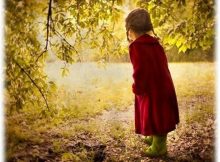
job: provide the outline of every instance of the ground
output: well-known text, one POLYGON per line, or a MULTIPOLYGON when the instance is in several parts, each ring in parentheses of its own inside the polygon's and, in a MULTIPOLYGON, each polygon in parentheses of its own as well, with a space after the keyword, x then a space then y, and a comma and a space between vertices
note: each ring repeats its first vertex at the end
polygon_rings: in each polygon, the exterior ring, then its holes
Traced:
POLYGON ((171 63, 169 65, 177 93, 180 115, 180 123, 175 131, 168 133, 168 154, 166 157, 154 158, 149 158, 141 154, 141 149, 148 146, 143 142, 142 135, 134 134, 134 115, 133 96, 131 89, 132 77, 131 79, 132 69, 130 64, 109 64, 105 67, 99 68, 93 63, 77 64, 70 67, 70 73, 68 77, 62 78, 59 73, 60 63, 49 63, 46 69, 49 79, 54 81, 58 86, 58 91, 54 96, 54 101, 55 105, 60 105, 52 113, 42 116, 39 111, 32 108, 26 109, 21 112, 6 116, 7 146, 7 161, 70 161, 82 162, 92 161, 117 162, 132 161, 139 162, 156 161, 160 162, 167 161, 199 161, 203 162, 214 161, 215 99, 215 63, 171 63))

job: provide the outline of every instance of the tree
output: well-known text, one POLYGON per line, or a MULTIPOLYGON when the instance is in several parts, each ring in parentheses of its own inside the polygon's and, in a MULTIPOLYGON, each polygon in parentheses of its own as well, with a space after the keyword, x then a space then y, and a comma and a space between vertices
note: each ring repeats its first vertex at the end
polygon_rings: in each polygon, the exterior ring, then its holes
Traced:
MULTIPOLYGON (((124 21, 121 21, 125 12, 125 5, 128 1, 118 0, 76 0, 72 1, 62 0, 48 0, 48 3, 42 0, 28 1, 30 0, 7 0, 5 11, 6 24, 5 29, 6 37, 5 41, 6 63, 6 78, 5 82, 8 98, 9 110, 18 110, 25 107, 42 107, 42 101, 47 109, 54 106, 51 95, 55 89, 54 82, 48 82, 47 77, 44 72, 44 68, 48 54, 51 53, 64 62, 62 74, 65 75, 68 73, 68 65, 82 60, 82 52, 85 47, 89 49, 99 49, 95 54, 98 60, 108 60, 111 55, 120 56, 127 53, 127 44, 125 44, 125 31, 119 33, 115 28, 118 24, 124 29, 124 21)), ((208 49, 213 46, 214 28, 214 4, 213 0, 178 0, 174 1, 168 0, 149 0, 145 1, 141 0, 133 0, 137 5, 146 8, 151 14, 154 27, 156 32, 162 39, 163 43, 167 46, 177 46, 180 52, 185 52, 197 48, 208 49)))
POLYGON ((102 0, 98 1, 79 0, 75 1, 55 0, 56 1, 49 0, 48 4, 43 1, 13 0, 8 0, 6 3, 6 25, 5 29, 6 37, 5 44, 6 60, 6 78, 5 83, 8 95, 8 103, 11 110, 15 109, 18 110, 24 107, 31 107, 42 106, 42 100, 44 101, 46 106, 48 109, 52 103, 50 100, 50 95, 54 86, 53 82, 48 83, 47 78, 44 72, 45 61, 49 51, 52 51, 57 57, 59 59, 64 61, 63 74, 64 76, 68 71, 65 65, 75 62, 80 61, 80 51, 83 44, 91 47, 92 48, 100 48, 99 58, 104 60, 108 54, 116 52, 119 53, 122 51, 122 46, 117 45, 119 38, 113 36, 114 23, 108 23, 111 22, 116 22, 121 10, 117 7, 123 3, 119 0, 114 0, 106 1, 102 0), (43 37, 46 38, 45 43, 42 45, 38 32, 42 33, 43 30, 43 37))
POLYGON ((180 52, 184 53, 188 50, 199 48, 206 50, 212 48, 214 43, 214 28, 215 24, 214 13, 214 0, 175 0, 177 1, 169 0, 147 0, 149 1, 138 0, 136 5, 146 8, 151 14, 153 24, 155 28, 156 33, 161 37, 163 42, 167 47, 171 47, 176 46, 180 52))
POLYGON ((37 34, 38 28, 36 22, 34 22, 37 11, 35 5, 40 5, 40 3, 27 1, 19 1, 9 0, 6 4, 6 14, 5 12, 6 22, 5 30, 6 36, 5 43, 6 61, 6 77, 5 84, 8 93, 10 97, 7 98, 10 105, 10 110, 15 109, 21 109, 24 105, 29 106, 32 104, 40 103, 41 101, 40 94, 48 107, 48 103, 46 97, 48 89, 48 85, 46 83, 46 76, 43 72, 44 63, 42 59, 37 62, 35 60, 41 47, 40 43, 37 39, 37 34))

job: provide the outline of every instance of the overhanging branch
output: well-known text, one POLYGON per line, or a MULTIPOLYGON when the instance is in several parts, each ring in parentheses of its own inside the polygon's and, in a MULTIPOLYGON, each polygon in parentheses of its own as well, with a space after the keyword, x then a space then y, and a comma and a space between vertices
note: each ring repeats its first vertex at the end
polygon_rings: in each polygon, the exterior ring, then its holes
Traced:
POLYGON ((42 51, 38 57, 37 56, 36 63, 42 55, 48 50, 48 45, 50 30, 50 26, 52 14, 52 0, 49 0, 48 12, 47 17, 47 21, 46 28, 47 26, 47 30, 46 34, 47 32, 46 37, 46 43, 43 53, 42 51))
POLYGON ((37 84, 28 73, 29 72, 25 72, 27 71, 14 59, 13 60, 14 62, 20 69, 30 80, 38 90, 43 98, 45 102, 47 108, 49 111, 49 107, 46 97, 39 86, 37 84))

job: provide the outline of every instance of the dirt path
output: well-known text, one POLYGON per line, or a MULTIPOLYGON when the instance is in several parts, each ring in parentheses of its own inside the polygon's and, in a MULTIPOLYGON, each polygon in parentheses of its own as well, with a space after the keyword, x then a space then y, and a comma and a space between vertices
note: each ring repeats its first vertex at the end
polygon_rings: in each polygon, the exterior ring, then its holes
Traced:
POLYGON ((104 112, 101 116, 97 117, 97 120, 107 123, 114 121, 117 121, 129 128, 124 138, 109 142, 106 149, 105 148, 106 158, 104 161, 121 161, 161 161, 209 161, 213 161, 214 151, 214 116, 209 114, 205 115, 202 123, 194 122, 188 123, 185 119, 189 112, 183 107, 190 107, 190 113, 196 110, 194 106, 197 102, 204 103, 202 102, 213 101, 208 98, 205 98, 200 96, 200 97, 193 98, 189 101, 185 102, 184 100, 179 104, 180 108, 180 113, 181 123, 178 127, 176 131, 170 132, 168 136, 168 156, 161 158, 156 158, 152 159, 145 157, 140 153, 142 148, 146 147, 142 140, 141 135, 134 134, 134 109, 133 105, 129 107, 127 111, 120 111, 112 110, 104 112), (187 102, 190 105, 186 105, 187 102))
POLYGON ((134 108, 132 104, 131 106, 129 106, 126 110, 120 111, 115 110, 117 109, 106 110, 102 112, 102 115, 96 117, 97 120, 102 120, 106 122, 108 121, 117 120, 123 122, 130 122, 132 121, 134 116, 133 117, 134 113, 134 108))
POLYGON ((208 98, 204 98, 196 96, 195 98, 187 99, 182 99, 180 102, 180 114, 181 122, 176 131, 170 132, 168 136, 168 156, 154 159, 146 157, 141 154, 141 149, 148 146, 142 141, 142 136, 134 133, 134 109, 133 104, 123 111, 119 111, 115 109, 107 110, 103 111, 103 113, 87 120, 82 120, 77 122, 71 121, 48 131, 42 134, 35 134, 44 140, 34 143, 30 138, 30 141, 21 141, 24 143, 18 147, 15 156, 7 161, 49 161, 54 162, 54 161, 93 162, 141 162, 156 161, 160 162, 167 161, 171 162, 182 161, 199 161, 203 162, 213 161, 214 151, 214 115, 209 113, 200 113, 196 114, 202 118, 201 122, 194 119, 192 121, 188 121, 193 114, 192 114, 195 110, 195 103, 199 103, 204 104, 208 102, 212 102, 212 99, 208 98), (70 136, 65 136, 64 133, 57 133, 57 130, 64 130, 73 126, 73 125, 79 123, 85 126, 91 125, 95 123, 95 131, 81 130, 70 136))

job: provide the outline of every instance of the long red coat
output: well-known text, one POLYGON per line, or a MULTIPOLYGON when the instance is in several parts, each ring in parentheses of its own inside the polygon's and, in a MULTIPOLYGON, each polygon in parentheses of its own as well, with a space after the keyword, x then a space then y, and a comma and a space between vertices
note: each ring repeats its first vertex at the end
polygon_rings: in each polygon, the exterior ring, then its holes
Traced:
POLYGON ((177 124, 179 123, 179 115, 177 99, 175 90, 174 86, 168 66, 167 59, 163 47, 159 43, 157 39, 147 34, 144 34, 136 39, 136 40, 129 45, 129 49, 130 59, 133 66, 133 76, 134 82, 132 86, 133 93, 135 94, 135 133, 145 135, 145 136, 152 135, 161 135, 169 132, 175 129, 177 124))

